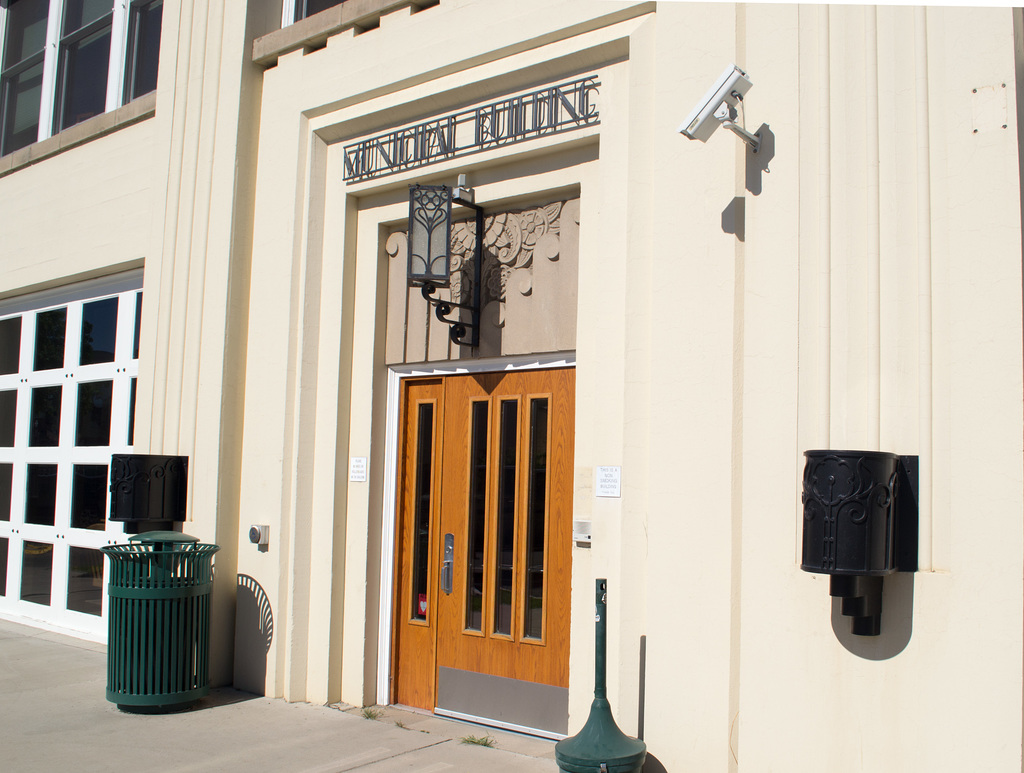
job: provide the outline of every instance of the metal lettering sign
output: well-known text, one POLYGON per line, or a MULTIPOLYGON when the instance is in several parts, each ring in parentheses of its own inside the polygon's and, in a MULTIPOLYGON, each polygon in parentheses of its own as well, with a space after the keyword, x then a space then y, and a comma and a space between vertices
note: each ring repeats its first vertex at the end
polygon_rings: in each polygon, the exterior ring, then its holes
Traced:
POLYGON ((344 178, 348 183, 367 180, 533 138, 599 124, 599 112, 594 98, 600 85, 595 75, 510 97, 379 135, 345 147, 344 178))

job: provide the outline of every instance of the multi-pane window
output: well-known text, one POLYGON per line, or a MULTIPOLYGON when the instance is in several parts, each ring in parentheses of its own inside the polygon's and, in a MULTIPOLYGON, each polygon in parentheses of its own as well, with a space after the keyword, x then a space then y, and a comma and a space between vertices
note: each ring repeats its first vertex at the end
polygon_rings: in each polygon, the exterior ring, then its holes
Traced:
POLYGON ((7 154, 113 108, 155 89, 163 0, 0 0, 0 155, 7 154))
POLYGON ((0 303, 0 612, 24 616, 98 635, 103 629, 103 559, 98 547, 123 537, 123 526, 107 521, 111 454, 128 452, 133 444, 138 348, 141 273, 135 273, 0 303))

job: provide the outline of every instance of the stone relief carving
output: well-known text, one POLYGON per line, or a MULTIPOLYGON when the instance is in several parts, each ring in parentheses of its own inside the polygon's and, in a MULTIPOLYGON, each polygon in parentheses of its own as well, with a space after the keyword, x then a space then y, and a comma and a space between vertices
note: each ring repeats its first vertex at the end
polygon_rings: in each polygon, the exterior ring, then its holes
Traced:
MULTIPOLYGON (((527 296, 533 292, 533 268, 536 260, 558 261, 560 251, 561 214, 566 202, 561 201, 517 212, 504 212, 485 216, 484 255, 482 282, 481 308, 486 309, 493 302, 498 302, 497 313, 483 314, 484 321, 500 327, 505 323, 504 305, 507 295, 512 292, 527 296)), ((475 220, 453 222, 450 247, 451 297, 457 304, 470 298, 476 233, 475 220)), ((391 258, 406 257, 407 239, 406 233, 394 233, 387 241, 386 247, 391 258)))

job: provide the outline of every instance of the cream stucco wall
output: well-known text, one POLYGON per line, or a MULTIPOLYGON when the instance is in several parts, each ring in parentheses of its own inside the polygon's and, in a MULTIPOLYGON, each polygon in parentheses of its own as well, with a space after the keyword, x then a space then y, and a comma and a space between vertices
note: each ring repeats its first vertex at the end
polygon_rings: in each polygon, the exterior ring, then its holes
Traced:
POLYGON ((6 297, 141 266, 148 251, 148 239, 153 220, 153 186, 155 171, 151 152, 155 129, 152 119, 125 128, 67 152, 0 177, 0 196, 4 200, 3 225, 3 267, 0 294, 6 297))
POLYGON ((592 691, 592 579, 609 579, 609 692, 617 718, 669 770, 1016 770, 1021 766, 1024 534, 1020 193, 1013 15, 1006 9, 650 3, 447 0, 421 10, 388 7, 377 28, 333 34, 324 47, 283 52, 268 69, 252 63, 253 40, 279 24, 280 4, 166 0, 156 116, 0 177, 5 212, 1 298, 144 264, 143 356, 140 360, 137 449, 191 456, 189 532, 222 545, 215 589, 214 680, 293 700, 384 703, 390 535, 394 417, 387 412, 395 377, 385 365, 388 265, 384 236, 405 219, 409 182, 450 182, 465 172, 485 208, 578 196, 580 216, 576 350, 562 354, 577 367, 574 518, 593 521, 593 545, 574 548, 569 731, 585 720, 592 691), (855 447, 921 457, 920 572, 887 578, 880 638, 854 638, 828 596, 827 579, 799 571, 802 451, 818 447, 855 447), (575 75, 594 73, 600 80, 600 124, 360 183, 343 182, 343 146, 354 139, 575 75), (730 60, 747 70, 754 84, 740 115, 766 142, 756 157, 724 130, 702 145, 675 133, 680 121, 730 60), (234 613, 239 573, 257 586, 275 621, 270 645, 234 613), (594 497, 593 469, 622 466, 622 497, 594 497), (261 551, 245 537, 250 524, 269 524, 271 544, 261 551), (368 458, 369 481, 348 483, 349 457, 368 458), (742 240, 729 217, 743 198, 742 240))
POLYGON ((269 552, 241 551, 238 566, 264 584, 281 622, 267 667, 265 690, 291 699, 384 701, 376 692, 381 549, 386 550, 387 374, 382 358, 386 264, 382 234, 404 218, 404 186, 468 173, 484 205, 560 189, 579 191, 580 226, 575 517, 594 521, 594 546, 574 549, 570 727, 579 727, 588 711, 592 674, 590 591, 596 575, 611 581, 610 692, 621 726, 643 736, 668 770, 813 769, 825 758, 833 770, 1015 769, 1021 764, 1021 248, 1012 15, 1006 10, 700 4, 488 3, 444 0, 418 14, 401 8, 361 35, 343 31, 319 50, 286 52, 265 74, 254 226, 248 363, 246 379, 241 504, 247 520, 270 522, 275 537, 269 552), (921 457, 921 571, 888 579, 880 638, 853 638, 828 597, 826 579, 799 571, 800 481, 805 448, 872 447, 921 457), (581 71, 600 74, 601 126, 363 183, 344 185, 340 155, 345 141, 581 71), (744 66, 754 82, 742 115, 751 131, 766 123, 766 149, 756 158, 724 131, 702 146, 674 133, 684 114, 729 60, 744 66), (622 465, 623 493, 618 500, 593 497, 593 467, 622 465), (348 457, 369 458, 370 482, 347 484, 348 457), (742 196, 746 215, 742 241, 722 216, 742 196), (979 110, 979 95, 995 98, 999 121, 979 110), (968 747, 940 742, 955 735, 975 739, 968 747))

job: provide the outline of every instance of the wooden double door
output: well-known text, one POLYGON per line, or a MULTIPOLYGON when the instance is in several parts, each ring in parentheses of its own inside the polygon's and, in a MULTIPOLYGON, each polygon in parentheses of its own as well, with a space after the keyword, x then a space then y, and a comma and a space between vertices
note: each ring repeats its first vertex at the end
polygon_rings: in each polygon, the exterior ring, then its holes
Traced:
POLYGON ((574 370, 561 368, 405 380, 403 387, 400 489, 398 502, 392 702, 504 726, 528 728, 555 734, 564 733, 567 720, 574 421, 574 370))

